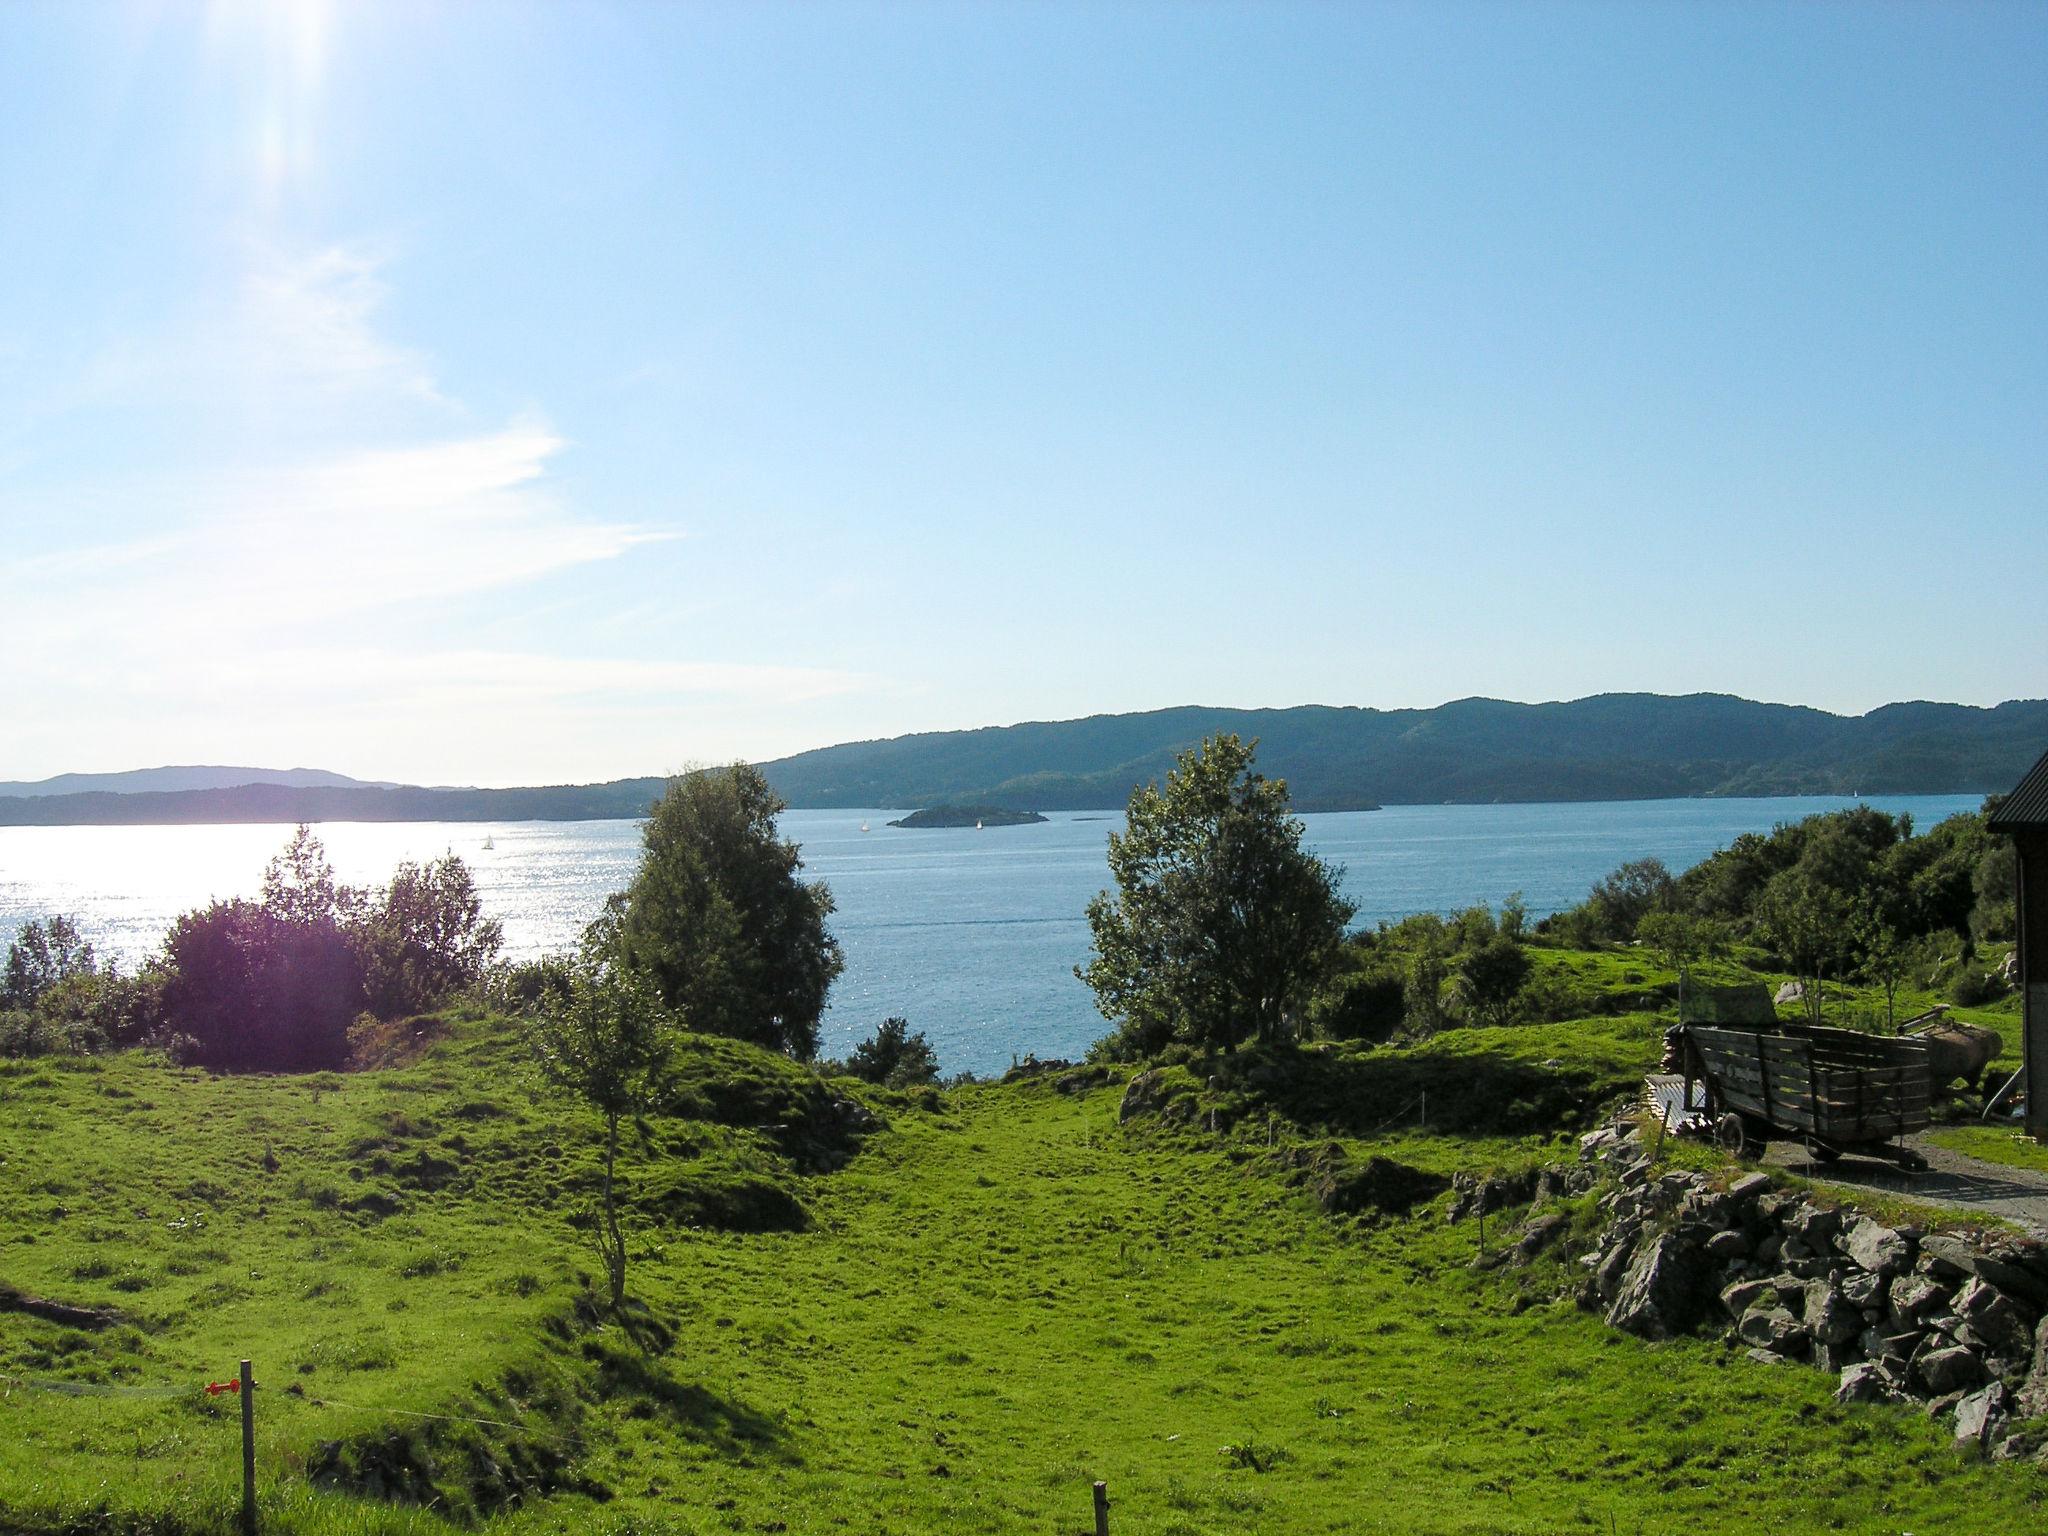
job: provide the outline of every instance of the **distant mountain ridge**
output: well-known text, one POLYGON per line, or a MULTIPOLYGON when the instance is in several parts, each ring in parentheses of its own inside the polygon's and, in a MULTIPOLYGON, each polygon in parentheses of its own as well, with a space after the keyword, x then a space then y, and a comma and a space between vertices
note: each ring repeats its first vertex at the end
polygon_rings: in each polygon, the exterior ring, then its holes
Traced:
POLYGON ((103 773, 66 773, 38 781, 0 781, 0 797, 56 796, 89 793, 181 792, 226 789, 255 784, 274 784, 297 788, 332 787, 382 788, 395 787, 384 781, 364 781, 324 770, 300 768, 280 770, 259 768, 204 765, 181 765, 103 773))
MULTIPOLYGON (((1811 794, 1987 793, 2009 789, 2048 746, 2048 700, 2018 700, 1989 708, 1926 702, 1893 703, 1857 717, 1719 695, 1606 694, 1560 703, 1529 704, 1474 698, 1411 711, 1329 706, 1237 710, 1199 706, 908 736, 822 748, 760 765, 793 808, 905 808, 968 803, 1026 810, 1121 809, 1133 786, 1161 778, 1182 750, 1221 730, 1259 739, 1261 770, 1288 783, 1298 810, 1366 809, 1380 804, 1521 802, 1811 794)), ((0 824, 619 819, 643 816, 667 781, 656 775, 594 784, 501 789, 447 789, 374 785, 312 770, 287 770, 329 782, 225 785, 130 792, 0 793, 0 824)), ((229 773, 249 770, 146 770, 229 773)))
POLYGON ((1719 695, 1606 694, 1568 702, 1531 704, 1476 698, 1410 711, 1314 705, 1279 709, 1182 708, 911 736, 825 748, 762 765, 777 790, 796 807, 908 806, 967 801, 1041 809, 1120 808, 1133 785, 1158 779, 1186 747, 1220 730, 1260 739, 1260 769, 1287 782, 1299 810, 1352 809, 1387 803, 1477 803, 1805 794, 1990 792, 2010 787, 2048 744, 2048 700, 2012 701, 1992 708, 1924 702, 1890 704, 1859 717, 1719 695))

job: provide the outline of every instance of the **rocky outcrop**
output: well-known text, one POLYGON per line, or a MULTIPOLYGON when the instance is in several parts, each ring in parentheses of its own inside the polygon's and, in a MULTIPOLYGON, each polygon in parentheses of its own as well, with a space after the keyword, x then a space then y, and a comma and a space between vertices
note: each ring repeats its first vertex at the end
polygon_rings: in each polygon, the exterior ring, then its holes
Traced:
POLYGON ((1700 1172, 1655 1173, 1638 1133, 1605 1128, 1582 1139, 1579 1165, 1538 1174, 1535 1187, 1573 1194, 1597 1188, 1604 1225, 1592 1246, 1581 1255, 1580 1304, 1601 1312, 1610 1325, 1652 1340, 1705 1327, 1720 1330, 1760 1363, 1804 1362, 1838 1375, 1837 1401, 1848 1403, 1918 1400, 1951 1417, 1957 1445, 2006 1460, 2026 1455, 2048 1462, 2043 1436, 2013 1430, 2018 1421, 2048 1413, 2048 1249, 2032 1241, 1895 1226, 1773 1185, 1764 1173, 1747 1174, 1724 1186, 1700 1172))

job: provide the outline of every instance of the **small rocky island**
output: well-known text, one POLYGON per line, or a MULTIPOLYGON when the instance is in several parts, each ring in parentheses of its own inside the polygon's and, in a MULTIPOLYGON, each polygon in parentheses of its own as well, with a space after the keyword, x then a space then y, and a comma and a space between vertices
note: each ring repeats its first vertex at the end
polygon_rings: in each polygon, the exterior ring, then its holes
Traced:
POLYGON ((935 806, 916 811, 904 817, 887 823, 892 827, 917 829, 940 828, 975 828, 1022 825, 1046 822, 1048 818, 1036 812, 1011 810, 985 806, 935 806))

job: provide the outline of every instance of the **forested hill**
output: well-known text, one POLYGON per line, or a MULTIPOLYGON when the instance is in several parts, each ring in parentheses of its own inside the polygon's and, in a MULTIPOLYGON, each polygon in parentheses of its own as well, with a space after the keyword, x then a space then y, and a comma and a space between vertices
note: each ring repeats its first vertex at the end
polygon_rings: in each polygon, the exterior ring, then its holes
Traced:
MULTIPOLYGON (((1219 730, 1259 738, 1261 769, 1288 782, 1300 810, 1356 809, 1387 803, 1542 801, 1745 795, 1988 792, 2009 789, 2048 745, 2048 700, 2014 701, 1991 708, 1929 703, 1895 703, 1856 718, 1717 695, 1610 695, 1539 706, 1471 698, 1420 711, 1325 707, 1254 710, 1197 707, 911 736, 820 749, 761 765, 774 786, 794 807, 913 808, 960 803, 1031 810, 1121 808, 1133 786, 1162 777, 1180 751, 1219 730)), ((0 795, 0 825, 193 822, 584 820, 639 817, 663 790, 662 777, 640 777, 602 784, 485 789, 259 784, 163 792, 0 795)))
POLYGON ((763 765, 772 783, 793 806, 907 806, 966 801, 1041 809, 1121 807, 1133 785, 1160 777, 1182 749, 1220 730, 1260 738, 1260 768, 1288 782, 1298 809, 1362 808, 1382 803, 1539 801, 1790 794, 1991 792, 2009 788, 2048 745, 2048 700, 2015 701, 1988 708, 1932 703, 1894 703, 1857 718, 1718 695, 1612 694, 1538 705, 1472 698, 1418 711, 1316 706, 1259 710, 1196 707, 913 736, 829 747, 763 765))

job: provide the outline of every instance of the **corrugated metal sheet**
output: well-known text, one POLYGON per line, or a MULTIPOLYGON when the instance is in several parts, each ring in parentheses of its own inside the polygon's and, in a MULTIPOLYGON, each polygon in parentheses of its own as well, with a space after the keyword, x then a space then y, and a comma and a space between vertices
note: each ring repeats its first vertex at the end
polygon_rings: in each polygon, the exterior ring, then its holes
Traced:
POLYGON ((2009 832, 2019 827, 2039 828, 2048 826, 2048 753, 2044 753, 1999 807, 1988 823, 1991 830, 1998 832, 2009 832))

